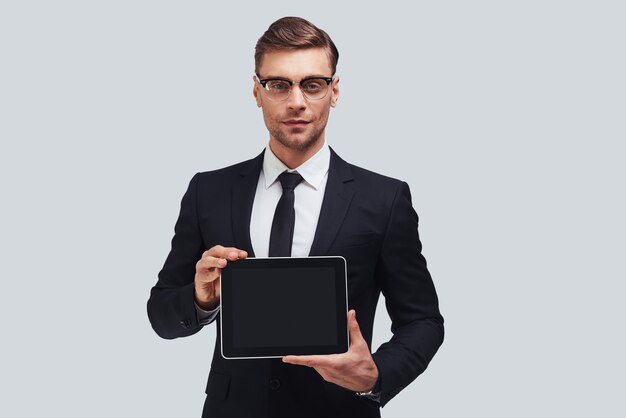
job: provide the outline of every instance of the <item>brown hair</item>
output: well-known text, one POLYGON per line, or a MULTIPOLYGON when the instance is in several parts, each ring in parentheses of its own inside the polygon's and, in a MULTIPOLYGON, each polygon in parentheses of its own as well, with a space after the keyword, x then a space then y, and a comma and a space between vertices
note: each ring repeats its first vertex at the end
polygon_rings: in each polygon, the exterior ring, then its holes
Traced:
POLYGON ((265 33, 258 39, 255 49, 255 72, 258 73, 261 62, 265 53, 280 50, 294 50, 321 47, 325 49, 328 56, 332 71, 332 75, 335 75, 339 54, 337 48, 328 34, 314 25, 310 22, 300 17, 284 17, 271 24, 265 33))

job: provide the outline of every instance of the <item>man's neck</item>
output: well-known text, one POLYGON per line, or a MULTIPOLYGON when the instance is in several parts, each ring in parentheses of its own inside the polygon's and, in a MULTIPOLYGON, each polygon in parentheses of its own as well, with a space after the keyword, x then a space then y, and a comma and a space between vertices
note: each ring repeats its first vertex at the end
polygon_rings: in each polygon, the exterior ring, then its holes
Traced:
POLYGON ((317 153, 323 146, 325 142, 324 138, 322 135, 313 145, 305 150, 295 150, 284 146, 276 141, 270 139, 269 146, 274 155, 290 169, 295 169, 301 165, 317 153))

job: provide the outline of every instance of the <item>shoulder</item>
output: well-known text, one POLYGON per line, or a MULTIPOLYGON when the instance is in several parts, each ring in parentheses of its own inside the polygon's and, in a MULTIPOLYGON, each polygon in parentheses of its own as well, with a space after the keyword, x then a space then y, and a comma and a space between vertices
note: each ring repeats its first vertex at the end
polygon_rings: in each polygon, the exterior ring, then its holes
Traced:
POLYGON ((333 151, 330 164, 336 166, 336 172, 346 181, 350 180, 351 186, 357 191, 361 191, 369 193, 373 196, 386 197, 395 196, 401 190, 408 187, 407 183, 399 179, 384 175, 347 162, 340 157, 333 151))
POLYGON ((371 186, 385 188, 391 188, 395 189, 406 183, 404 181, 381 174, 364 168, 348 163, 352 171, 355 178, 363 182, 367 183, 371 186))
POLYGON ((231 177, 236 178, 246 174, 252 170, 258 162, 262 162, 262 152, 261 154, 251 159, 228 166, 214 170, 197 173, 194 177, 196 176, 198 181, 204 181, 219 178, 227 178, 231 177))
POLYGON ((222 186, 230 187, 233 183, 250 174, 258 174, 262 165, 263 157, 263 152, 255 157, 245 161, 221 168, 209 171, 201 172, 196 173, 191 180, 191 184, 199 188, 212 187, 218 187, 222 186))

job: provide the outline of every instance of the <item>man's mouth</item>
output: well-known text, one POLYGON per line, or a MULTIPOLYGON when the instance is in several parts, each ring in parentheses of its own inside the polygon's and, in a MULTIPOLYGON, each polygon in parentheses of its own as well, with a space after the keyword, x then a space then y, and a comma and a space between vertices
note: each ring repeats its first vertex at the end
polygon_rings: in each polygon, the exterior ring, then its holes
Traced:
POLYGON ((309 122, 305 120, 295 119, 291 119, 283 122, 286 125, 290 127, 305 127, 309 122))

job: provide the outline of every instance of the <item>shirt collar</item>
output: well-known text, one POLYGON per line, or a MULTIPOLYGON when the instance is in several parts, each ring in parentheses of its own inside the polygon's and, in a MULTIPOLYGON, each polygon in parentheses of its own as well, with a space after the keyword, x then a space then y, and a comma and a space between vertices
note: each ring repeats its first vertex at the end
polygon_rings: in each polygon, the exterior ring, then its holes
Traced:
POLYGON ((325 141, 322 148, 315 154, 299 166, 294 169, 290 169, 273 153, 268 145, 265 150, 263 164, 263 172, 265 179, 265 189, 269 188, 277 179, 280 174, 286 170, 289 172, 297 171, 302 176, 304 181, 310 185, 317 191, 329 169, 330 157, 330 149, 325 141))

